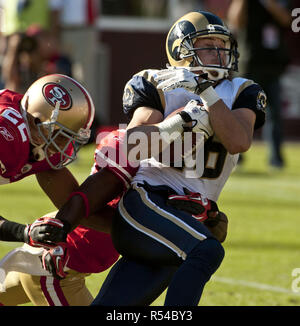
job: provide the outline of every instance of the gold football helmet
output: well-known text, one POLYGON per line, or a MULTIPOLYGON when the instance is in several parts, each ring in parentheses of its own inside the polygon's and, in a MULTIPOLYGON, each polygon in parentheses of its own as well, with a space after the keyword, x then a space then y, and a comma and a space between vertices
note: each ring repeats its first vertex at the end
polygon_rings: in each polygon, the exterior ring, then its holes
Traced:
POLYGON ((34 82, 29 88, 24 95, 21 102, 21 107, 35 118, 39 134, 44 142, 42 145, 36 145, 31 138, 31 142, 36 148, 32 151, 40 156, 39 160, 46 158, 50 166, 54 169, 60 169, 75 160, 80 147, 88 142, 90 135, 90 130, 95 114, 95 110, 93 102, 87 90, 75 80, 67 76, 59 74, 51 74, 43 77, 34 82), (55 153, 60 153, 60 159, 58 161, 49 158, 55 153))
POLYGON ((185 67, 192 71, 202 70, 203 72, 208 74, 208 78, 212 80, 219 80, 228 77, 229 71, 238 71, 238 59, 239 55, 237 49, 237 43, 233 36, 223 22, 219 17, 211 13, 203 11, 194 11, 196 12, 191 12, 178 19, 171 28, 167 36, 166 45, 166 50, 169 62, 171 66, 176 66, 185 67), (213 37, 222 39, 224 42, 224 48, 218 48, 214 47, 208 48, 195 48, 194 44, 197 38, 208 38, 213 37), (216 51, 219 60, 219 64, 203 64, 197 53, 197 51, 206 50, 216 51), (226 63, 222 64, 221 56, 222 50, 226 55, 226 63))

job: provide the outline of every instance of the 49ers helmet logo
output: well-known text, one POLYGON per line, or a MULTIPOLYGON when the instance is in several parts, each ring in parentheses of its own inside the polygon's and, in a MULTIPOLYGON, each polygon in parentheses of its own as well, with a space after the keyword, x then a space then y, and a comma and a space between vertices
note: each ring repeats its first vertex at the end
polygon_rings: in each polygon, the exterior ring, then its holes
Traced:
POLYGON ((55 107, 56 103, 60 101, 60 109, 63 110, 67 110, 71 108, 72 104, 72 99, 68 92, 65 88, 58 84, 54 83, 48 83, 44 85, 43 90, 43 94, 48 103, 54 107, 55 107))

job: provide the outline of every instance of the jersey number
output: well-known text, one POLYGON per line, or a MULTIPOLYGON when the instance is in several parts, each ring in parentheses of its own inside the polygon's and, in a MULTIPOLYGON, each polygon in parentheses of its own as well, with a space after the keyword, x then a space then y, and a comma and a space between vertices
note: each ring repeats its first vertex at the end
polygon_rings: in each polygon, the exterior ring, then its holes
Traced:
POLYGON ((227 154, 228 153, 224 146, 219 142, 214 141, 211 137, 205 144, 204 149, 204 171, 202 177, 203 178, 214 179, 218 178, 221 174, 222 173, 227 154))
POLYGON ((22 138, 22 142, 26 142, 28 139, 26 134, 25 131, 25 129, 27 133, 27 129, 26 126, 24 122, 20 123, 20 120, 23 121, 23 117, 22 116, 19 112, 12 108, 7 108, 1 115, 12 123, 17 126, 17 128, 19 131, 22 138))
MULTIPOLYGON (((218 178, 221 174, 222 173, 226 158, 228 153, 224 146, 219 142, 215 141, 213 141, 213 137, 211 137, 211 138, 207 140, 204 146, 204 169, 202 174, 200 178, 213 179, 214 179, 218 178)), ((184 171, 186 168, 183 161, 183 167, 177 169, 184 171)))

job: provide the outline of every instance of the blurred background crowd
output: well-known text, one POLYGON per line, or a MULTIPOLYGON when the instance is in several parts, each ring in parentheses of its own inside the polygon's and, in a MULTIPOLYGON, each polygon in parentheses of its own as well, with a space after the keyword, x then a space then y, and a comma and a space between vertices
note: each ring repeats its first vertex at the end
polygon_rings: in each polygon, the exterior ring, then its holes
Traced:
POLYGON ((239 75, 256 81, 265 89, 269 100, 267 122, 262 132, 258 132, 254 137, 267 141, 269 145, 269 165, 275 168, 282 169, 285 165, 282 147, 286 140, 296 141, 300 139, 300 32, 292 31, 292 22, 296 17, 291 16, 294 8, 300 8, 300 0, 137 0, 0 0, 0 12, 1 34, 0 42, 1 88, 7 88, 23 93, 32 82, 43 75, 53 73, 61 73, 69 75, 81 82, 90 92, 95 102, 97 110, 93 131, 127 122, 122 112, 122 99, 124 84, 138 71, 151 68, 165 68, 167 61, 165 50, 165 38, 170 27, 180 17, 191 10, 206 10, 215 13, 225 21, 238 40, 240 56, 239 75))

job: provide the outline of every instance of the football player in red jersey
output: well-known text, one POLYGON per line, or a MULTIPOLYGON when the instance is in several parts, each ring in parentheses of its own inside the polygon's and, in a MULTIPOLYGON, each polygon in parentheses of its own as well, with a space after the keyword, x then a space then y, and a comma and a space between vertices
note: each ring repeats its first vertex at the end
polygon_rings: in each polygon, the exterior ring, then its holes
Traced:
MULTIPOLYGON (((95 160, 90 177, 98 180, 97 199, 99 210, 88 219, 80 220, 81 224, 68 234, 66 244, 60 243, 58 247, 47 250, 32 247, 51 247, 56 245, 50 242, 39 242, 38 236, 33 240, 35 229, 57 227, 51 230, 61 230, 65 226, 60 221, 54 218, 57 212, 47 214, 32 224, 26 226, 18 223, 2 220, 6 224, 2 224, 0 219, 0 239, 4 240, 25 242, 33 246, 25 245, 12 251, 0 261, 0 270, 9 271, 11 267, 21 272, 10 272, 3 285, 7 292, 1 293, 1 274, 0 278, 0 304, 6 304, 15 305, 31 301, 36 305, 89 305, 93 299, 85 284, 85 277, 91 273, 98 273, 110 267, 117 260, 119 255, 113 246, 110 235, 111 219, 115 212, 120 196, 130 186, 130 181, 137 169, 126 163, 121 165, 119 161, 125 159, 119 151, 119 146, 124 136, 124 130, 115 130, 104 137, 98 145, 95 152, 95 160), (110 159, 114 156, 114 161, 108 164, 106 159, 110 159), (50 271, 54 278, 46 271, 50 271), (5 236, 5 230, 9 235, 5 236), (104 191, 99 190, 100 186, 104 191), (103 201, 104 196, 107 201, 103 201)), ((62 235, 55 232, 52 241, 62 241, 62 235)), ((64 237, 67 231, 62 231, 64 237)))
MULTIPOLYGON (((0 92, 0 184, 6 184, 17 181, 27 176, 35 174, 39 184, 57 208, 60 208, 74 190, 78 189, 78 183, 66 166, 76 159, 76 155, 80 147, 88 141, 95 110, 93 102, 89 94, 76 80, 63 75, 56 74, 46 76, 36 81, 24 95, 5 89, 0 92)), ((51 263, 51 259, 60 258, 69 259, 66 267, 70 270, 65 280, 61 281, 52 277, 50 273, 34 275, 12 272, 8 274, 5 282, 6 292, 0 293, 0 303, 16 305, 30 300, 37 305, 64 305, 71 304, 88 305, 93 298, 84 285, 84 279, 85 273, 99 272, 111 266, 117 259, 119 255, 114 248, 109 234, 111 207, 107 206, 101 214, 107 218, 90 217, 86 224, 104 232, 98 232, 86 226, 80 225, 69 234, 67 240, 67 253, 68 257, 64 257, 66 250, 61 257, 58 251, 51 250, 44 252, 44 264, 51 263), (71 277, 73 282, 68 282, 71 277)), ((19 223, 15 223, 0 217, 0 240, 26 242, 31 244, 28 238, 28 227, 19 223)), ((114 195, 123 190, 122 182, 118 179, 113 177, 111 172, 106 171, 110 178, 110 186, 116 185, 114 195)), ((53 269, 51 274, 61 277, 66 260, 60 270, 53 269)), ((31 256, 35 254, 29 246, 25 247, 20 250, 31 256)), ((10 259, 15 259, 20 249, 8 254, 10 259)), ((35 268, 39 270, 42 263, 38 260, 35 268)), ((65 223, 66 232, 70 230, 65 223)), ((56 223, 52 218, 50 223, 56 223)))
MULTIPOLYGON (((152 157, 140 167, 132 182, 131 187, 121 199, 113 222, 112 233, 114 244, 122 255, 121 259, 114 265, 93 304, 98 305, 148 305, 168 285, 165 305, 198 305, 204 287, 223 260, 224 250, 219 240, 201 223, 193 212, 186 212, 177 205, 169 205, 172 198, 184 202, 193 202, 203 197, 195 194, 205 195, 211 200, 217 200, 224 185, 237 162, 239 152, 245 151, 250 147, 254 129, 263 125, 265 116, 265 94, 259 85, 252 81, 241 78, 233 78, 231 72, 236 70, 238 57, 236 41, 220 18, 210 13, 200 11, 188 13, 177 21, 171 29, 167 38, 167 54, 172 67, 162 71, 149 69, 135 75, 125 86, 124 111, 134 116, 129 125, 128 134, 141 130, 145 133, 158 132, 163 139, 163 133, 183 132, 187 122, 193 122, 192 129, 196 132, 205 132, 206 140, 204 147, 204 170, 199 178, 187 178, 184 169, 177 170, 170 166, 164 166, 152 157), (164 118, 179 107, 185 106, 183 110, 166 121, 164 118), (184 188, 188 189, 192 194, 184 195, 184 188), (172 269, 177 270, 171 280, 172 269)), ((83 183, 56 215, 58 221, 75 225, 81 216, 88 216, 87 212, 94 212, 97 207, 97 180, 101 181, 98 173, 83 183)), ((31 226, 33 242, 39 239, 41 226, 31 226)), ((52 236, 41 237, 55 242, 52 236)))
POLYGON ((5 184, 17 181, 31 174, 35 174, 42 188, 57 207, 62 205, 66 198, 65 192, 61 193, 61 184, 73 189, 77 187, 77 181, 64 166, 75 160, 78 149, 88 141, 95 111, 93 103, 87 91, 73 79, 63 75, 55 74, 43 77, 33 83, 24 95, 16 93, 7 89, 2 90, 0 94, 0 160, 1 164, 0 177, 0 184, 5 184))
MULTIPOLYGON (((8 294, 0 294, 0 302, 5 298, 5 304, 17 304, 31 300, 35 305, 85 305, 90 303, 92 298, 84 283, 85 273, 95 273, 100 272, 109 267, 116 261, 118 254, 109 243, 109 235, 98 237, 99 232, 80 226, 68 235, 66 248, 61 242, 60 246, 43 253, 41 249, 24 246, 15 250, 13 256, 11 252, 0 263, 0 267, 11 264, 21 272, 24 268, 24 254, 27 260, 26 269, 27 273, 10 273, 7 282, 16 282, 16 276, 20 278, 21 283, 9 289, 8 294), (52 278, 45 272, 39 259, 39 254, 45 268, 61 280, 52 278), (18 261, 17 256, 22 251, 22 262, 18 261), (12 296, 17 290, 18 296, 12 296), (21 296, 25 289, 26 295, 21 296), (57 248, 63 249, 58 252, 57 248)), ((115 130, 102 139, 95 152, 95 163, 92 170, 91 179, 86 181, 90 186, 99 187, 88 195, 93 194, 94 201, 99 209, 97 216, 101 217, 94 226, 90 219, 85 220, 89 226, 99 229, 99 222, 102 223, 101 230, 109 233, 111 217, 115 212, 120 197, 126 189, 130 188, 130 181, 138 169, 128 163, 126 158, 120 148, 122 142, 125 135, 125 130, 115 130), (105 193, 106 199, 116 197, 103 207, 103 197, 105 193), (105 188, 101 187, 104 183, 105 188)), ((27 236, 23 240, 34 246, 50 246, 54 244, 40 241, 38 232, 44 232, 46 227, 48 232, 63 228, 61 221, 51 218, 56 215, 56 211, 43 217, 27 227, 17 224, 27 236)), ((165 287, 168 283, 174 269, 166 269, 163 274, 159 270, 161 286, 165 287)), ((55 232, 50 241, 62 241, 63 235, 57 237, 55 232)), ((201 212, 203 216, 207 214, 210 206, 206 205, 205 212, 201 212)), ((150 302, 154 299, 156 295, 151 292, 150 302)), ((197 201, 197 207, 201 206, 201 200, 197 201)), ((184 202, 187 198, 182 198, 184 202)))

